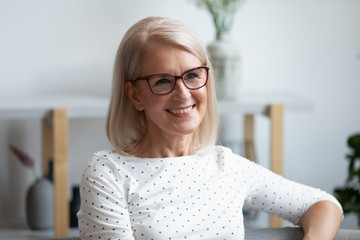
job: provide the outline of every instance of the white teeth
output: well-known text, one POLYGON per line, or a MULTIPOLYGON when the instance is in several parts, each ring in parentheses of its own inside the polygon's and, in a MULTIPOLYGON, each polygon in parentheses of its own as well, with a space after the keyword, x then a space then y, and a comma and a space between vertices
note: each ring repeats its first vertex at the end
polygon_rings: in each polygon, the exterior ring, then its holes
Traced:
POLYGON ((183 114, 188 112, 193 108, 191 105, 190 107, 183 109, 175 110, 171 111, 172 113, 177 114, 183 114))

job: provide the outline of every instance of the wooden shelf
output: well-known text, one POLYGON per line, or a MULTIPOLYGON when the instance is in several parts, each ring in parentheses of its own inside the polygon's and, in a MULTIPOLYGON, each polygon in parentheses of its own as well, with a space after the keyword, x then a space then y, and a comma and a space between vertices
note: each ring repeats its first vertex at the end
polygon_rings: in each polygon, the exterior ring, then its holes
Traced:
POLYGON ((49 159, 53 159, 54 187, 54 222, 55 224, 53 232, 55 237, 65 237, 69 235, 69 227, 68 180, 68 119, 74 119, 105 118, 108 106, 108 99, 99 97, 79 96, 62 95, 60 96, 36 96, 20 98, 4 99, 0 99, 0 119, 39 119, 42 123, 42 131, 43 175, 47 175, 48 167, 47 169, 49 159))
POLYGON ((103 97, 88 96, 60 95, 45 95, 43 96, 33 96, 18 98, 0 98, 0 119, 40 119, 46 117, 52 109, 61 108, 67 109, 67 116, 69 119, 88 118, 103 118, 106 116, 109 100, 103 97))
MULTIPOLYGON (((55 224, 54 233, 56 237, 65 237, 69 235, 69 227, 68 194, 68 170, 67 147, 68 119, 79 118, 105 118, 109 102, 106 98, 83 96, 72 96, 63 95, 59 96, 38 96, 22 98, 6 99, 0 99, 0 119, 24 119, 35 118, 42 120, 43 128, 43 167, 47 165, 48 158, 54 158, 54 180, 55 200, 54 204, 55 212, 55 224)), ((283 116, 284 112, 291 111, 308 110, 312 108, 311 103, 291 94, 283 93, 251 93, 247 92, 242 94, 236 101, 219 101, 219 111, 221 115, 232 114, 241 114, 245 116, 245 139, 254 141, 254 115, 259 114, 263 114, 269 118, 271 138, 270 144, 271 154, 271 170, 282 175, 283 161, 283 116)), ((281 227, 282 223, 281 219, 271 217, 270 224, 273 227, 281 227)), ((253 154, 253 149, 247 149, 245 157, 251 158, 251 154, 253 154)), ((46 173, 46 167, 44 167, 46 173)))
MULTIPOLYGON (((55 237, 55 233, 53 229, 41 230, 33 230, 29 229, 26 225, 17 223, 9 222, 5 223, 0 223, 0 239, 5 240, 31 239, 51 238, 55 237)), ((71 237, 77 237, 79 236, 79 232, 77 228, 69 228, 68 231, 68 236, 71 237)))

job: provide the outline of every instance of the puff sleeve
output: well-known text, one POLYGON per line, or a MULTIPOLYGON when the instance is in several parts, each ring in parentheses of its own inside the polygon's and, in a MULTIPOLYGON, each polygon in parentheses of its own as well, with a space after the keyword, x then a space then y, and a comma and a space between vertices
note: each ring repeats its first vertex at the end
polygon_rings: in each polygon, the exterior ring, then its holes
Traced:
POLYGON ((81 207, 77 215, 78 216, 79 230, 81 239, 106 239, 129 240, 134 240, 133 232, 131 228, 127 198, 127 189, 126 184, 119 173, 120 169, 117 169, 115 165, 107 159, 95 154, 84 170, 81 179, 80 187, 81 203, 81 207))

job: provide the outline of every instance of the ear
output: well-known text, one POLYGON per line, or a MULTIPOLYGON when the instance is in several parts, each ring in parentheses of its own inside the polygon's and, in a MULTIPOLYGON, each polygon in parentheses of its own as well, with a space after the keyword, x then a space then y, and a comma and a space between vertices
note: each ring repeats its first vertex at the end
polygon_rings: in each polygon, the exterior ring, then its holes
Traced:
POLYGON ((139 111, 143 111, 144 110, 144 106, 143 105, 137 89, 134 86, 132 82, 128 81, 126 81, 125 84, 125 91, 128 97, 132 103, 135 108, 139 111))

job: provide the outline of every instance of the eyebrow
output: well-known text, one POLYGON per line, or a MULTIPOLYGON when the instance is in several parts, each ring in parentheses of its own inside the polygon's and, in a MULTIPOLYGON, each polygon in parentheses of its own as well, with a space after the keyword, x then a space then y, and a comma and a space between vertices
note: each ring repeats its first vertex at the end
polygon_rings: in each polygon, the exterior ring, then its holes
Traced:
POLYGON ((203 67, 208 67, 209 69, 209 65, 205 64, 202 65, 189 68, 181 73, 182 74, 178 75, 166 72, 153 73, 153 74, 140 75, 135 79, 141 78, 150 77, 150 76, 163 75, 178 76, 182 76, 185 73, 191 70, 203 67))

